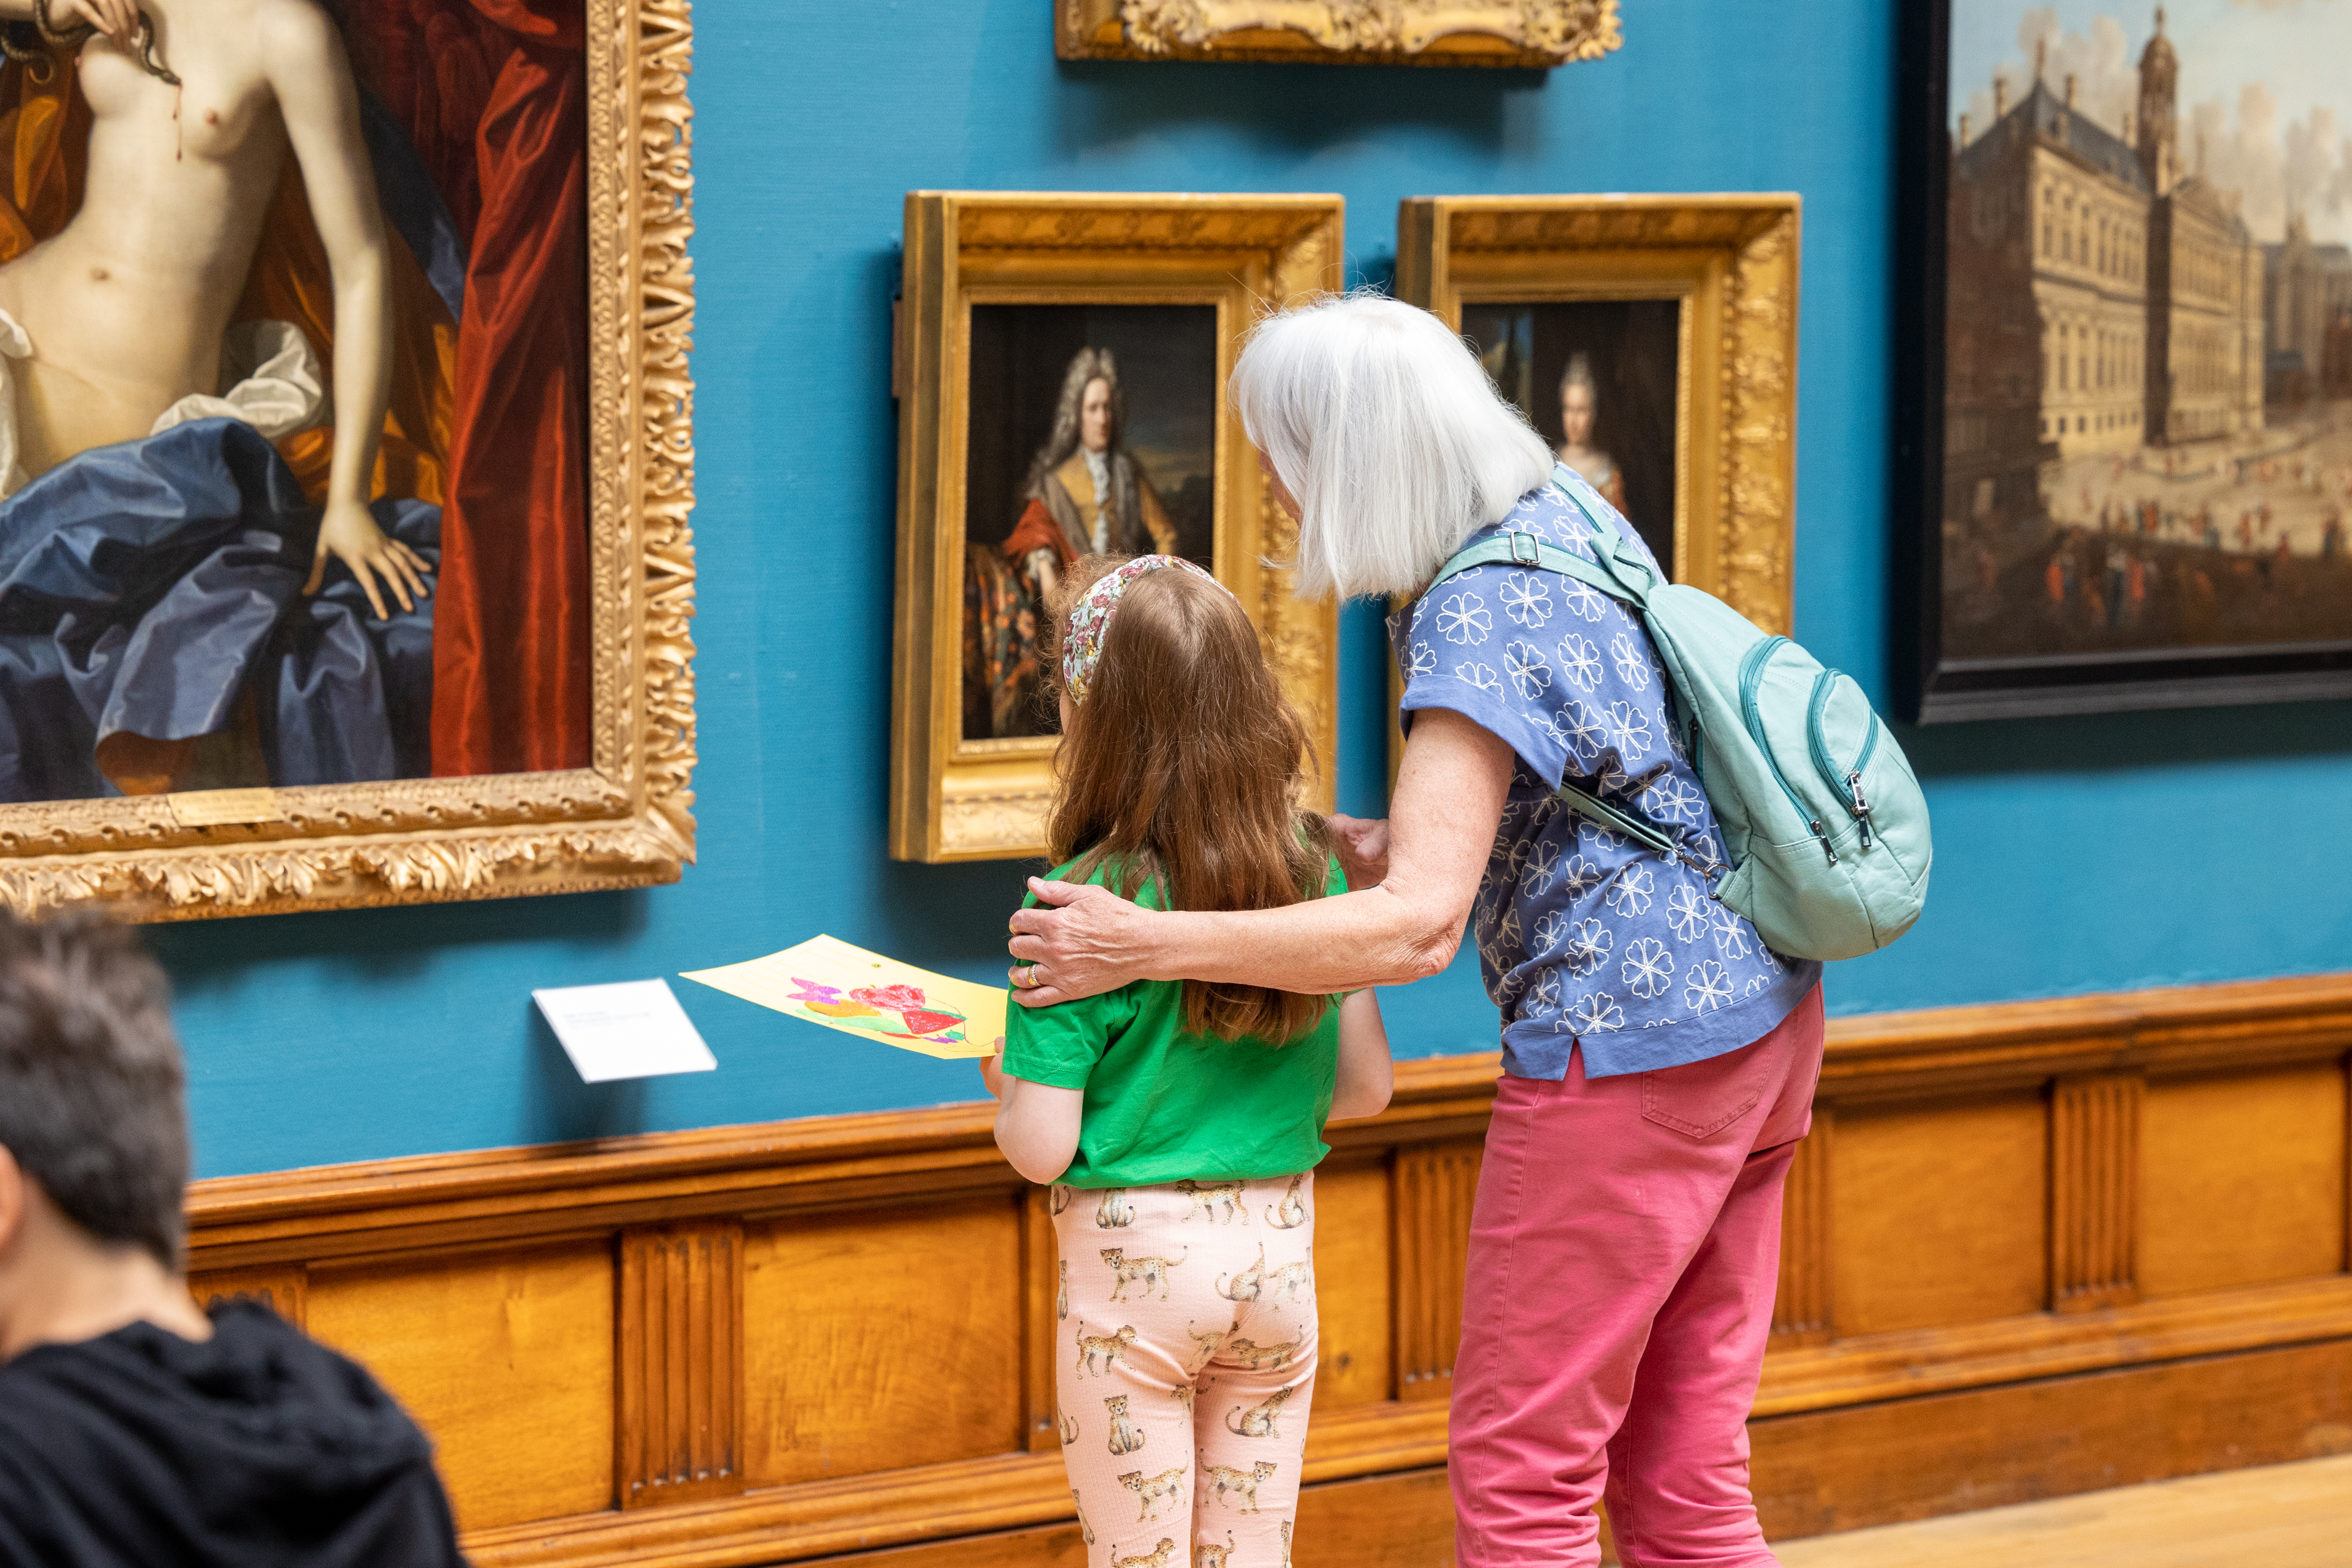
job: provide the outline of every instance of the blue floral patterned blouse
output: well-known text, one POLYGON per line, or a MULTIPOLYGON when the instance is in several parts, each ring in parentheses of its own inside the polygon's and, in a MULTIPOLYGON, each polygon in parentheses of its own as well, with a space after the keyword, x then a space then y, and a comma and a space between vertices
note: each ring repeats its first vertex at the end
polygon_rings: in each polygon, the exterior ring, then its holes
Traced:
MULTIPOLYGON (((1502 1011, 1504 1070, 1524 1078, 1561 1079, 1580 1041, 1588 1078, 1683 1065, 1738 1049, 1773 1029, 1818 981, 1821 964, 1770 953, 1748 921, 1715 901, 1701 870, 1643 849, 1559 802, 1554 790, 1565 776, 1675 831, 1691 861, 1721 867, 1723 837, 1667 715, 1668 685, 1640 618, 1620 602, 1561 574, 1492 563, 1451 578, 1389 618, 1390 637, 1403 674, 1402 722, 1423 709, 1449 708, 1511 743, 1517 761, 1501 825, 1476 900, 1473 927, 1487 993, 1502 1011)), ((1465 542, 1517 530, 1591 556, 1585 519, 1549 484, 1523 497, 1507 518, 1465 542)), ((1566 480, 1596 515, 1609 504, 1581 480, 1566 480)))

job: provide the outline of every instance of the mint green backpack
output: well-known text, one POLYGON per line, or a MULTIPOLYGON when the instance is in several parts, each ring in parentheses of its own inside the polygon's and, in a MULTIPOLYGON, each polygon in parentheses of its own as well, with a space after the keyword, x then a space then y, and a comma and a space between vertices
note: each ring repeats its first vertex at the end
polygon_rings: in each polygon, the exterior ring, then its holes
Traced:
MULTIPOLYGON (((1686 752, 1722 829, 1731 867, 1711 889, 1715 899, 1752 922, 1768 946, 1785 956, 1826 960, 1853 957, 1886 946, 1909 929, 1921 912, 1932 857, 1927 809, 1915 773, 1853 680, 1822 666, 1788 637, 1767 635, 1717 598, 1694 586, 1661 583, 1640 550, 1580 500, 1568 474, 1556 468, 1553 483, 1591 523, 1598 564, 1526 533, 1506 533, 1466 549, 1449 560, 1431 585, 1477 566, 1505 563, 1555 572, 1589 584, 1640 612, 1665 669, 1686 752)), ((1569 806, 1662 855, 1682 858, 1672 832, 1572 784, 1558 791, 1569 806)))

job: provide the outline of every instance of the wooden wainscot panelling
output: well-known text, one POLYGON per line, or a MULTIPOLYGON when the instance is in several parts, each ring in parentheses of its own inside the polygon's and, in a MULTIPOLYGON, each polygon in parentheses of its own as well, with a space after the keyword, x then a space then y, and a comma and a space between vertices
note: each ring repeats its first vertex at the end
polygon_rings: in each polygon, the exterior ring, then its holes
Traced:
MULTIPOLYGON (((729 1568, 865 1555, 917 1568, 1078 1563, 1083 1545, 1054 1429, 1053 1356, 1066 1331, 1051 1205, 1090 1198, 1030 1188, 995 1153, 989 1107, 975 1105, 382 1163, 200 1183, 190 1196, 192 1288, 199 1297, 257 1295, 372 1366, 435 1436, 471 1559, 481 1566, 729 1568)), ((2352 974, 1834 1021, 1811 1134, 1791 1170, 1774 1331, 1752 1427, 1759 1501, 1775 1535, 1842 1529, 2130 1480, 2352 1448, 2351 1157, 2352 974)), ((1450 1563, 1444 1436, 1471 1209, 1496 1057, 1400 1063, 1396 1100, 1381 1118, 1335 1126, 1313 1191, 1324 1364, 1307 1452, 1298 1568, 1450 1563)))
POLYGON ((620 1237, 617 1454, 620 1506, 630 1509, 730 1494, 741 1490, 744 1389, 742 1235, 740 1224, 708 1223, 680 1226, 630 1227, 620 1237))
POLYGON ((2286 1281, 2337 1271, 2344 1266, 2345 1078, 2341 1062, 2325 1060, 2243 1074, 2202 1074, 2158 1079, 2147 1089, 2143 1173, 2151 1213, 2164 1217, 2145 1238, 2141 1269, 2145 1293, 2153 1299, 2286 1281))
POLYGON ((2047 1115, 2044 1096, 2034 1088, 1911 1103, 1841 1107, 1831 1153, 1835 1335, 1853 1336, 1964 1323, 2039 1311, 2047 1301, 2047 1115))
POLYGON ((432 1435, 460 1529, 467 1531, 614 1507, 615 1342, 614 1250, 608 1238, 311 1268, 307 1297, 310 1332, 365 1363, 432 1435))
POLYGON ((1832 1107, 1817 1107, 1810 1132, 1799 1144, 1784 1190, 1781 1252, 1771 1342, 1775 1349, 1827 1342, 1832 1331, 1833 1278, 1831 1220, 1830 1172, 1834 1118, 1832 1107))
POLYGON ((2137 1255, 2139 1228, 2139 1133, 2145 1081, 2137 1072, 2064 1077, 2053 1085, 2050 1119, 2052 1205, 2050 1272, 2053 1309, 2077 1310, 2129 1305, 2138 1298, 2137 1255))
POLYGON ((746 1305, 751 1380, 747 1469, 757 1485, 786 1485, 912 1469, 1013 1453, 1026 1447, 1022 1352, 1024 1291, 1020 1230, 1026 1193, 1009 1190, 994 1195, 914 1203, 785 1219, 747 1228, 746 1305))
MULTIPOLYGON (((1451 1497, 1444 1471, 1438 1469, 1307 1487, 1302 1493, 1294 1568, 1454 1568, 1454 1521, 1451 1497)), ((1076 1521, 862 1554, 856 1561, 871 1568, 1087 1568, 1088 1542, 1076 1521)))
MULTIPOLYGON (((1992 1507, 2237 1467, 2276 1463, 2352 1450, 2352 1353, 2341 1338, 2330 1343, 2116 1369, 2084 1376, 1973 1389, 1920 1399, 1866 1405, 1751 1422, 1752 1470, 1759 1515, 1769 1540, 1781 1540, 1992 1507)), ((2262 1553, 2252 1550, 2229 1561, 2260 1568, 2262 1553)))
POLYGON ((1467 1239, 1484 1146, 1480 1140, 1464 1139, 1412 1146, 1396 1155, 1398 1289, 1396 1334, 1400 1397, 1408 1400, 1450 1399, 1455 1354, 1460 1342, 1467 1239))
MULTIPOLYGON (((1326 1161, 1314 1175, 1314 1253, 1318 1279, 1318 1365, 1313 1405, 1318 1421, 1340 1408, 1381 1405, 1396 1396, 1392 1284, 1395 1278, 1391 1195, 1395 1181, 1387 1162, 1348 1152, 1326 1161)), ((1282 1216, 1269 1212, 1255 1216, 1266 1223, 1280 1223, 1282 1216)))
POLYGON ((1073 1200, 1072 1189, 1057 1185, 1048 1188, 1031 1187, 1024 1199, 1020 1222, 1023 1289, 1022 1375, 1025 1445, 1031 1451, 1057 1452, 1061 1445, 1053 1369, 1056 1339, 1069 1314, 1066 1289, 1068 1262, 1060 1258, 1053 1226, 1054 1214, 1073 1200))
POLYGON ((255 1301, 268 1307, 281 1318, 299 1328, 307 1325, 307 1270, 299 1264, 218 1270, 192 1274, 189 1280, 192 1296, 206 1309, 222 1302, 238 1300, 255 1301))

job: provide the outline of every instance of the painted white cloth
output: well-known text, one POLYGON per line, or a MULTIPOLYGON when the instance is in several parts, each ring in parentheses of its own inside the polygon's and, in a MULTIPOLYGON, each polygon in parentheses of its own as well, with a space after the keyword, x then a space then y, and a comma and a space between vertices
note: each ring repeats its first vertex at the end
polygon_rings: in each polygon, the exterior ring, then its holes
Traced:
MULTIPOLYGON (((304 334, 294 324, 280 321, 236 322, 223 336, 220 395, 190 394, 173 404, 152 423, 150 435, 200 418, 223 416, 242 419, 272 442, 329 417, 329 399, 320 363, 304 334)), ((34 351, 29 333, 11 314, 0 309, 0 499, 15 493, 29 482, 21 459, 16 417, 15 362, 30 359, 34 351)))
POLYGON ((1108 454, 1081 446, 1080 450, 1095 489, 1097 510, 1091 531, 1091 542, 1094 553, 1105 553, 1109 548, 1108 527, 1113 508, 1111 504, 1112 489, 1108 454))

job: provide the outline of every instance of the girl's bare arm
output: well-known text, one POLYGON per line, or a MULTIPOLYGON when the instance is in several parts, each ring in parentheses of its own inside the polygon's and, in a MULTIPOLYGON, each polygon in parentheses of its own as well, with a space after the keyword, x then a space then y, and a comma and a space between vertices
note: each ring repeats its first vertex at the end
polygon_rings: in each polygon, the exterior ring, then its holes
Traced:
MULTIPOLYGON (((1432 709, 1416 714, 1392 799, 1385 863, 1374 858, 1349 865, 1351 884, 1378 876, 1376 886, 1273 910, 1233 912, 1160 912, 1142 910, 1101 888, 1031 880, 1044 906, 1015 912, 1010 951, 1017 960, 1040 966, 1035 988, 1015 990, 1021 1005, 1036 1006, 1107 992, 1138 978, 1191 979, 1328 994, 1420 979, 1446 968, 1459 944, 1502 814, 1514 764, 1508 743, 1458 713, 1432 709)), ((1378 836, 1366 834, 1356 842, 1370 849, 1378 836)))
POLYGON ((1006 1076, 999 1068, 999 1058, 992 1056, 982 1063, 984 1084, 1000 1103, 993 1133, 1001 1152, 1018 1173, 1034 1184, 1049 1184, 1066 1171, 1076 1152, 1081 1131, 1084 1091, 1040 1084, 1006 1076))
POLYGON ((1350 994, 1341 1004, 1339 1047, 1336 1085, 1328 1120, 1333 1121, 1373 1117, 1387 1107, 1393 1089, 1393 1069, 1389 1045, 1374 992, 1369 988, 1350 994))

